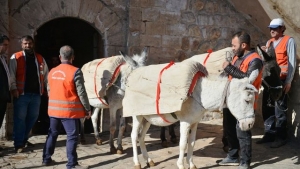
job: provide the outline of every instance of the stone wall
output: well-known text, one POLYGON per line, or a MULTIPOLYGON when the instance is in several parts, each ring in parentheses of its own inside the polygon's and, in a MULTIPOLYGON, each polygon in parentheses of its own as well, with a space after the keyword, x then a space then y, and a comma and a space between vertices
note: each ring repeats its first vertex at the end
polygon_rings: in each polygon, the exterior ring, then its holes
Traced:
POLYGON ((188 0, 184 1, 180 0, 173 0, 172 3, 162 0, 131 0, 129 8, 129 31, 128 36, 129 51, 134 52, 144 46, 150 46, 150 54, 149 63, 164 63, 172 60, 179 61, 200 53, 204 53, 209 49, 218 50, 226 47, 231 46, 231 37, 233 33, 239 30, 244 30, 250 33, 253 45, 266 42, 267 38, 258 28, 254 26, 229 3, 227 1, 219 0, 188 0))

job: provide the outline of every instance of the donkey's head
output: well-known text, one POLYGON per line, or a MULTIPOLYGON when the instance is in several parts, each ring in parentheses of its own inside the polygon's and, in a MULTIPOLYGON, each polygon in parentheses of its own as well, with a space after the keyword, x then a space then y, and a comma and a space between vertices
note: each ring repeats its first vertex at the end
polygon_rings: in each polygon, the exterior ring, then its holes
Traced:
POLYGON ((282 83, 280 79, 280 72, 281 70, 278 64, 277 64, 275 51, 273 45, 271 41, 270 47, 266 50, 268 51, 266 52, 262 49, 261 49, 260 45, 257 45, 257 51, 263 60, 264 64, 263 71, 262 84, 265 90, 269 90, 270 96, 271 99, 275 101, 279 99, 282 94, 282 83))
POLYGON ((125 92, 126 87, 125 83, 127 78, 132 71, 137 68, 143 66, 145 66, 146 60, 147 62, 148 51, 148 47, 145 47, 142 51, 140 55, 135 54, 131 57, 130 57, 126 55, 121 52, 120 53, 123 57, 125 61, 125 64, 121 66, 120 71, 120 77, 119 75, 120 81, 120 89, 118 90, 118 94, 124 95, 124 90, 125 92))
POLYGON ((227 106, 231 112, 234 117, 239 121, 239 125, 241 129, 241 130, 245 131, 249 130, 253 127, 255 120, 254 108, 255 94, 258 90, 251 84, 250 83, 252 80, 250 78, 238 79, 232 79, 229 86, 228 91, 226 102, 227 106))

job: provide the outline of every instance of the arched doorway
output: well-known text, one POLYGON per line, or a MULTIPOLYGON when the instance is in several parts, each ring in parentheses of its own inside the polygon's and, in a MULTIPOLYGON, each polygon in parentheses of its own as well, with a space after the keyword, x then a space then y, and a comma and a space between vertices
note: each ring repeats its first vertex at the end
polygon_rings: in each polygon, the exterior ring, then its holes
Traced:
MULTIPOLYGON (((68 17, 64 18, 60 18, 52 20, 46 23, 39 28, 35 37, 35 47, 36 51, 42 55, 45 59, 49 68, 50 69, 54 67, 51 61, 54 57, 58 58, 59 54, 59 49, 64 45, 70 45, 74 49, 75 57, 73 65, 77 67, 82 67, 86 63, 94 59, 103 57, 103 44, 102 37, 96 29, 86 22, 82 20, 75 18, 68 17)), ((33 129, 33 134, 47 134, 48 129, 49 125, 49 118, 47 114, 47 110, 48 100, 47 96, 43 96, 40 109, 40 114, 36 124, 33 129)), ((92 128, 92 124, 90 120, 86 120, 85 125, 85 131, 90 133, 93 129, 92 128)))

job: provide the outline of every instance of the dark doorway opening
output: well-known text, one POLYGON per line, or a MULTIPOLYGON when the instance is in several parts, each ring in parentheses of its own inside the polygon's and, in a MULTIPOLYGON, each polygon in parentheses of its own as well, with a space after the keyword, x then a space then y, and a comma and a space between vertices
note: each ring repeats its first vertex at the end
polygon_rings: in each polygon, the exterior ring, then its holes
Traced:
MULTIPOLYGON (((46 23, 39 28, 35 37, 35 46, 36 52, 40 53, 45 59, 49 68, 49 70, 54 67, 58 65, 51 61, 59 57, 59 50, 62 46, 67 45, 71 46, 74 50, 75 56, 73 63, 73 65, 80 68, 86 63, 95 59, 103 57, 103 43, 102 38, 98 31, 88 23, 82 20, 75 18, 66 17, 52 20, 46 23)), ((47 134, 49 126, 49 119, 47 111, 48 107, 48 98, 45 94, 42 98, 39 117, 32 131, 34 135, 35 134, 47 134)), ((85 120, 85 132, 89 133, 93 132, 92 124, 91 120, 85 120)))

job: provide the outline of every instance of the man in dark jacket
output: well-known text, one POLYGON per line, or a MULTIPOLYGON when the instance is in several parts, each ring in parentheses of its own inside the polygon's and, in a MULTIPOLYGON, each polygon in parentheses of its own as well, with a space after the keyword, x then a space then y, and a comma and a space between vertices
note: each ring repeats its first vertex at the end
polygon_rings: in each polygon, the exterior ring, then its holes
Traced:
MULTIPOLYGON (((256 88, 258 90, 261 84, 261 79, 263 63, 258 54, 250 48, 250 43, 251 39, 249 34, 245 32, 241 31, 234 34, 232 38, 232 48, 235 55, 231 63, 226 61, 223 65, 224 72, 229 75, 229 79, 235 78, 240 79, 250 76, 254 71, 258 72, 255 80, 253 84, 256 88)), ((252 145, 251 139, 252 135, 251 131, 242 131, 239 126, 237 119, 233 116, 228 108, 223 108, 223 126, 225 138, 228 144, 229 149, 228 150, 227 157, 222 160, 217 164, 222 165, 239 165, 238 169, 250 169, 250 165, 252 157, 252 145)), ((256 102, 254 105, 254 110, 256 107, 256 102)))
POLYGON ((8 48, 9 43, 9 39, 6 35, 0 34, 0 128, 1 128, 5 114, 8 102, 11 102, 10 87, 9 71, 7 63, 6 55, 5 54, 8 48))

